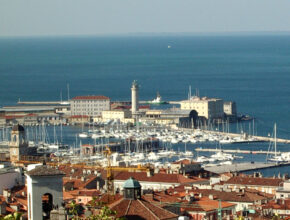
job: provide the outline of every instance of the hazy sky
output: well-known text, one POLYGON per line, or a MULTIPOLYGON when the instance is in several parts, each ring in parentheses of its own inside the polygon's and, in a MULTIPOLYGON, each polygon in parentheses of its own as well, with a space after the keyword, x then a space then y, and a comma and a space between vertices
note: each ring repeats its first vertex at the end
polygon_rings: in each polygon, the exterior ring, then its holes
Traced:
POLYGON ((121 34, 141 32, 228 32, 251 31, 290 31, 290 0, 0 0, 0 36, 43 35, 88 35, 111 34, 121 34))

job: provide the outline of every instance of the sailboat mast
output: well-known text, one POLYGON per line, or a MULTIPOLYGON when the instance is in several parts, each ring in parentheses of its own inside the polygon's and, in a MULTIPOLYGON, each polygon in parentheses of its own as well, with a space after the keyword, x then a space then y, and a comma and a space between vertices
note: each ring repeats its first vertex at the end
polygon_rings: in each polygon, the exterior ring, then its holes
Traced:
POLYGON ((276 129, 276 122, 274 125, 274 143, 275 153, 275 157, 277 157, 277 142, 276 129))

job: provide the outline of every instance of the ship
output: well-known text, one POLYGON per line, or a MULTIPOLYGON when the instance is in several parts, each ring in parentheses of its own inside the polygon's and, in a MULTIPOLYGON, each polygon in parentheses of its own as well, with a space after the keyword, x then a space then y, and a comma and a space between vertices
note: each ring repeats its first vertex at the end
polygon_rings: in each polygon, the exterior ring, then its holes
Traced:
POLYGON ((158 91, 157 94, 156 98, 151 101, 146 102, 149 104, 167 104, 167 102, 163 101, 162 102, 162 98, 159 93, 158 91))

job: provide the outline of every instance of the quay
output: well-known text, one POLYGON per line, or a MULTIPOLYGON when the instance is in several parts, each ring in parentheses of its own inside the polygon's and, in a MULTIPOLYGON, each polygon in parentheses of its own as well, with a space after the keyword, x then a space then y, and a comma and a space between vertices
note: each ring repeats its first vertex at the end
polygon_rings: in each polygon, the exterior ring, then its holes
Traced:
POLYGON ((194 150, 197 150, 195 151, 202 152, 217 152, 222 151, 228 153, 246 154, 277 154, 277 155, 281 154, 281 152, 267 151, 260 150, 260 151, 241 150, 239 149, 221 149, 223 150, 219 149, 205 148, 198 148, 194 150))
POLYGON ((282 166, 286 166, 290 165, 290 163, 284 163, 280 164, 274 163, 253 163, 247 162, 249 163, 240 163, 228 165, 219 165, 211 167, 205 167, 204 169, 211 172, 219 174, 223 173, 232 172, 238 172, 253 171, 262 169, 278 167, 282 166))
MULTIPOLYGON (((233 137, 239 137, 243 134, 233 133, 228 133, 216 131, 204 130, 202 130, 203 132, 211 134, 215 134, 224 136, 233 137)), ((264 142, 273 142, 275 141, 274 138, 270 137, 258 136, 250 136, 253 138, 259 141, 264 142)), ((290 144, 290 140, 288 139, 284 139, 278 138, 276 139, 277 143, 279 143, 290 144)), ((250 140, 249 142, 251 142, 250 140)), ((256 140, 255 142, 257 142, 256 140)))

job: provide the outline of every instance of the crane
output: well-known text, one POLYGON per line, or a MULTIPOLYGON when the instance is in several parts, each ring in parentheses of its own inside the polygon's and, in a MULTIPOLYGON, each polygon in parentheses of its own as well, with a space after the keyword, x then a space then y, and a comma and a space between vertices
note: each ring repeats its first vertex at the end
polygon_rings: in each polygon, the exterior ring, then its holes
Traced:
POLYGON ((115 193, 114 188, 114 171, 120 171, 131 172, 135 172, 146 171, 144 172, 150 171, 151 168, 148 166, 141 166, 140 164, 136 167, 124 167, 112 166, 111 163, 111 159, 110 157, 112 153, 109 147, 107 145, 105 150, 104 151, 105 156, 106 154, 107 160, 107 167, 105 168, 107 171, 107 183, 106 181, 107 192, 112 195, 115 193))

